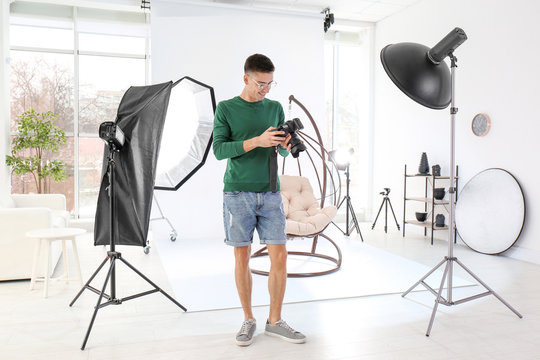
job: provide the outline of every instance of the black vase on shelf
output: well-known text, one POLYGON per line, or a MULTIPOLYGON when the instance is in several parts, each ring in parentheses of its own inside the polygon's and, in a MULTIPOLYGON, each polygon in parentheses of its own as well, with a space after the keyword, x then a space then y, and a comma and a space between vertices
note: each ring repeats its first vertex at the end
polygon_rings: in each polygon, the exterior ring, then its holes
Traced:
POLYGON ((441 167, 437 164, 438 165, 433 165, 432 168, 432 172, 433 176, 440 176, 441 167))
POLYGON ((435 226, 438 227, 444 227, 445 225, 445 216, 442 214, 437 214, 436 217, 435 226))
POLYGON ((420 175, 429 175, 429 165, 427 157, 427 155, 424 151, 421 156, 421 160, 419 166, 418 171, 420 175))

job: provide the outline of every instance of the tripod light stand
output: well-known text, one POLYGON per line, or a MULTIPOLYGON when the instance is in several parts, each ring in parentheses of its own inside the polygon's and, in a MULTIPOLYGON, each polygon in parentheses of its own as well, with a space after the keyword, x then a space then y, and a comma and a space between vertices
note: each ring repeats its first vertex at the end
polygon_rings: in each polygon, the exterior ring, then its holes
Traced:
POLYGON ((114 156, 122 148, 124 141, 123 134, 119 127, 112 122, 106 122, 100 125, 100 136, 106 137, 109 150, 108 157, 107 175, 109 180, 108 192, 109 200, 110 236, 110 251, 107 252, 107 256, 68 306, 73 305, 86 288, 99 295, 90 323, 80 350, 84 350, 87 342, 99 309, 109 305, 119 305, 126 301, 147 295, 157 292, 161 293, 183 310, 188 310, 139 271, 122 257, 121 253, 115 250, 115 236, 117 232, 116 226, 114 221, 117 217, 115 202, 115 173, 114 169, 115 161, 114 156), (116 297, 116 260, 119 260, 127 266, 143 279, 151 285, 154 289, 136 294, 123 298, 116 297), (109 260, 110 266, 104 281, 101 291, 90 285, 92 281, 95 277, 105 265, 109 260), (110 295, 105 292, 110 279, 110 295), (108 300, 101 304, 104 297, 108 300), (115 137, 113 134, 119 134, 115 137))
POLYGON ((346 195, 339 204, 337 208, 340 209, 344 202, 346 205, 346 213, 345 232, 336 224, 332 222, 344 235, 349 236, 352 232, 352 228, 354 228, 360 236, 362 241, 364 241, 362 236, 357 218, 352 203, 349 192, 350 190, 350 162, 349 158, 355 150, 351 148, 346 152, 334 150, 328 152, 330 161, 334 162, 338 171, 343 170, 346 176, 346 195), (352 221, 348 220, 350 215, 352 221))
POLYGON ((455 118, 458 110, 455 106, 455 72, 457 60, 453 53, 467 38, 465 33, 461 28, 456 28, 430 49, 423 45, 412 43, 405 43, 391 44, 382 49, 380 56, 382 64, 386 72, 395 85, 408 96, 420 104, 433 109, 444 109, 450 104, 450 183, 449 192, 450 196, 449 219, 448 255, 437 265, 405 292, 401 295, 404 297, 417 286, 421 284, 436 297, 430 321, 427 329, 426 336, 430 335, 438 305, 452 306, 489 295, 493 295, 520 318, 523 316, 511 306, 460 261, 454 255, 455 211, 455 198, 456 186, 454 170, 455 166, 455 118), (454 262, 458 265, 483 286, 488 291, 475 295, 454 301, 452 295, 454 262), (443 275, 437 292, 423 281, 443 265, 445 265, 443 275), (447 281, 447 295, 445 299, 442 294, 445 283, 447 281), (444 60, 448 56, 451 63, 451 72, 444 60))

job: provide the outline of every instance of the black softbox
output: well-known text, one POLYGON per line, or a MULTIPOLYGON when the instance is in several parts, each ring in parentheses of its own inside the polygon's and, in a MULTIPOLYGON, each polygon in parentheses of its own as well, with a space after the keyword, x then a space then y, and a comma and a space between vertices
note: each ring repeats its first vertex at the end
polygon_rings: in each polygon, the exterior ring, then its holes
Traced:
MULTIPOLYGON (((130 87, 125 93, 119 105, 116 121, 116 125, 121 128, 125 136, 125 144, 115 156, 114 176, 115 182, 114 198, 116 213, 114 218, 116 233, 113 237, 116 244, 122 245, 145 246, 149 225, 154 183, 156 175, 156 168, 163 129, 173 82, 169 82, 150 86, 130 87)), ((105 145, 101 185, 97 204, 94 233, 94 245, 110 245, 109 197, 106 189, 109 185, 107 171, 109 148, 105 145)))

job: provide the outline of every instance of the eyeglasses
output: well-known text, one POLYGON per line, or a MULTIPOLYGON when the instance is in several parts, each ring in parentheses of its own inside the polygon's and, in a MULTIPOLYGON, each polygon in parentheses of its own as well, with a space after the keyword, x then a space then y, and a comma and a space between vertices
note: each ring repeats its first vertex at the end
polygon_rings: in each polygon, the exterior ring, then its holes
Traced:
POLYGON ((250 77, 250 79, 254 81, 258 87, 260 89, 258 90, 263 90, 264 88, 268 88, 269 90, 273 87, 277 86, 277 82, 273 81, 269 82, 270 83, 263 82, 259 82, 250 77))

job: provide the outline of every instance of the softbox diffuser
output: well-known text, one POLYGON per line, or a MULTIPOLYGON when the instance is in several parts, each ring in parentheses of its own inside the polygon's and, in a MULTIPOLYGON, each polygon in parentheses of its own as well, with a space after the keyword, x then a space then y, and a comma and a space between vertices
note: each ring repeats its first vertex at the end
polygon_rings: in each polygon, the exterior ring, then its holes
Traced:
POLYGON ((214 116, 216 106, 213 88, 189 77, 184 77, 174 83, 171 92, 164 128, 160 154, 157 165, 157 173, 155 183, 155 190, 176 190, 186 182, 205 162, 212 143, 214 116))
MULTIPOLYGON (((114 171, 115 184, 114 199, 116 208, 115 227, 117 233, 112 235, 116 244, 139 246, 145 246, 149 225, 154 183, 156 174, 156 168, 164 123, 168 108, 170 95, 173 83, 169 82, 155 85, 129 88, 124 95, 119 105, 116 123, 124 132, 126 140, 124 145, 114 157, 115 162, 114 171)), ((105 245, 110 244, 109 196, 107 190, 109 183, 107 171, 109 148, 105 145, 101 185, 97 204, 94 233, 94 245, 105 245)))

